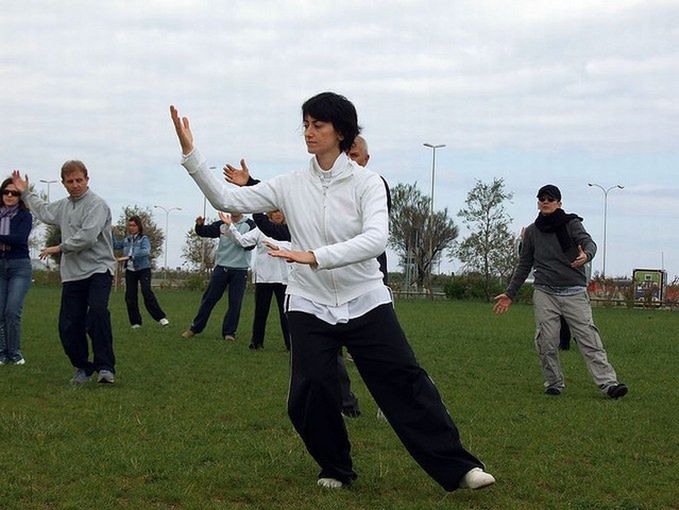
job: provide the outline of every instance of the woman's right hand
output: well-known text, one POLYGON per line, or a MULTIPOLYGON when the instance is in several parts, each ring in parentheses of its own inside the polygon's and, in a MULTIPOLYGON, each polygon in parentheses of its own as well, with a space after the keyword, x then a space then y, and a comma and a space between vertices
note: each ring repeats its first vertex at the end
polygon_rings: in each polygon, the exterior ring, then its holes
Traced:
POLYGON ((176 108, 171 104, 170 109, 171 116, 182 151, 185 156, 192 152, 194 147, 193 142, 193 136, 190 127, 188 117, 180 117, 176 108))

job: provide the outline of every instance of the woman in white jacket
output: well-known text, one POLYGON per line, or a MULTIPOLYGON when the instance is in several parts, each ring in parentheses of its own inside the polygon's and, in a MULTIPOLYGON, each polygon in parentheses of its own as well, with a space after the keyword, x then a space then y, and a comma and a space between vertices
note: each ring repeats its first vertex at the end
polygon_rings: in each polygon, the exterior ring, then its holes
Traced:
MULTIPOLYGON (((223 223, 221 229, 223 235, 230 236, 244 248, 256 246, 253 271, 253 278, 255 285, 255 306, 252 335, 249 348, 255 350, 263 348, 267 320, 270 308, 272 297, 276 297, 282 334, 286 349, 290 351, 289 333, 284 308, 285 294, 288 280, 289 266, 283 258, 269 256, 269 246, 273 245, 280 249, 288 250, 292 247, 289 241, 277 241, 264 235, 260 229, 256 228, 242 234, 232 225, 229 215, 219 212, 219 216, 223 223)), ((284 222, 284 217, 280 211, 274 211, 269 214, 271 220, 280 224, 284 222)))
MULTIPOLYGON (((495 482, 494 478, 483 470, 483 464, 462 446, 457 429, 427 373, 419 366, 395 315, 389 289, 384 285, 376 257, 385 250, 388 234, 388 216, 385 187, 379 175, 367 169, 359 169, 346 155, 359 131, 356 112, 352 103, 342 96, 326 91, 307 100, 302 107, 305 143, 312 158, 307 168, 247 187, 228 187, 209 171, 206 160, 194 146, 188 118, 181 118, 173 105, 170 110, 183 155, 182 163, 215 209, 233 212, 260 212, 279 210, 284 214, 291 233, 292 250, 273 250, 269 253, 293 263, 287 291, 287 314, 291 337, 291 377, 287 412, 309 451, 321 468, 317 484, 334 489, 350 484, 357 476, 353 469, 347 432, 340 410, 340 397, 336 357, 340 346, 345 345, 372 395, 408 451, 426 472, 446 490, 487 487, 495 482)), ((232 170, 225 168, 227 181, 232 170)))

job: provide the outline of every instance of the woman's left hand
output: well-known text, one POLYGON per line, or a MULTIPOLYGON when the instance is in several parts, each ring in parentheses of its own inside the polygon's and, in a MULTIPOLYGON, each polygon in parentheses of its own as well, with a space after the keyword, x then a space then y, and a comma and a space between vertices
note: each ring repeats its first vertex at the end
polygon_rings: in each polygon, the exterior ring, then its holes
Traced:
POLYGON ((269 249, 268 254, 274 257, 285 258, 287 262, 303 264, 309 265, 313 267, 317 265, 317 262, 314 254, 310 251, 298 251, 284 250, 273 244, 266 241, 264 242, 269 249))

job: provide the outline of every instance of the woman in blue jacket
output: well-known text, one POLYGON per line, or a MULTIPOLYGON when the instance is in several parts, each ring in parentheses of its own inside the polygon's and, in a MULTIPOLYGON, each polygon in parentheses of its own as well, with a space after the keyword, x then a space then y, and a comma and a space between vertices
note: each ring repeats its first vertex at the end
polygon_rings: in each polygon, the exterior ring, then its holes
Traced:
POLYGON ((114 249, 123 251, 123 256, 118 259, 124 261, 126 269, 125 274, 126 288, 125 297, 129 320, 133 329, 141 327, 142 319, 139 309, 137 287, 140 286, 145 306, 151 317, 163 326, 170 324, 151 288, 151 262, 150 258, 151 248, 149 238, 143 234, 143 225, 140 217, 135 215, 128 219, 127 227, 128 235, 122 240, 118 240, 113 236, 114 249))
POLYGON ((25 361, 20 349, 21 325, 21 316, 24 300, 32 281, 32 270, 28 247, 28 238, 32 228, 32 216, 20 198, 21 194, 12 183, 12 178, 4 179, 0 187, 1 198, 0 211, 0 365, 8 364, 23 365, 25 361))

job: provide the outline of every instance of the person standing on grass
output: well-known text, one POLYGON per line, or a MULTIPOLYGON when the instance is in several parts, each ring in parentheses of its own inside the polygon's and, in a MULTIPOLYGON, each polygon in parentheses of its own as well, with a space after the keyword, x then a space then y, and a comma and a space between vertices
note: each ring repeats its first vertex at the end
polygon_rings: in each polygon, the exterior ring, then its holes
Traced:
POLYGON ((0 186, 1 201, 0 208, 0 365, 11 364, 24 366, 25 360, 21 351, 21 316, 25 297, 30 287, 32 278, 32 268, 29 256, 28 238, 32 229, 32 216, 21 199, 21 193, 12 182, 12 178, 6 178, 0 186))
POLYGON ((115 266, 111 232, 111 212, 105 201, 89 189, 88 170, 82 161, 70 160, 64 163, 61 169, 61 180, 69 196, 56 202, 46 203, 34 192, 29 191, 28 175, 22 178, 17 170, 13 171, 12 180, 17 190, 22 191, 22 198, 37 218, 44 223, 60 227, 62 242, 58 245, 42 248, 40 255, 42 259, 61 252, 60 272, 62 283, 62 293, 59 320, 59 333, 64 350, 76 371, 71 381, 76 384, 85 384, 94 372, 98 372, 97 382, 111 385, 115 380, 115 359, 110 314, 108 306, 115 266), (93 361, 89 361, 88 334, 92 341, 93 361))
POLYGON ((596 252, 596 245, 582 225, 582 219, 574 214, 566 214, 561 207, 561 193, 557 186, 549 184, 540 188, 537 194, 539 214, 534 223, 525 229, 519 260, 506 291, 495 297, 494 313, 503 314, 508 310, 530 271, 534 267, 534 291, 533 298, 536 327, 535 344, 541 364, 544 381, 545 394, 555 396, 561 394, 566 384, 558 354, 560 323, 560 316, 565 319, 577 340, 577 345, 592 377, 603 394, 612 399, 622 398, 629 391, 626 385, 618 382, 616 373, 609 361, 597 328, 593 321, 591 306, 587 293, 587 280, 584 265, 593 259, 596 252))
MULTIPOLYGON (((207 226, 203 217, 197 217, 194 231, 201 237, 212 238, 219 238, 219 243, 216 251, 214 267, 207 288, 202 297, 198 312, 189 328, 180 335, 184 338, 189 339, 202 332, 206 326, 212 310, 228 287, 228 307, 222 325, 222 338, 229 342, 235 341, 242 303, 247 283, 247 272, 250 264, 251 250, 255 247, 243 248, 233 238, 222 235, 220 228, 223 224, 220 219, 207 226)), ((253 221, 245 218, 240 214, 233 214, 230 219, 234 226, 239 232, 244 233, 256 227, 253 221)))
POLYGON ((294 264, 287 291, 287 310, 291 339, 291 377, 288 401, 288 413, 295 428, 321 469, 317 482, 321 487, 338 488, 350 484, 357 476, 353 469, 347 430, 340 411, 340 394, 337 373, 337 353, 342 344, 348 348, 368 388, 406 448, 423 469, 447 491, 463 488, 477 489, 494 484, 494 478, 483 470, 484 465, 461 445, 458 431, 429 376, 418 364, 396 317, 389 289, 384 285, 376 256, 385 250, 388 234, 387 200, 383 182, 375 172, 360 169, 346 154, 359 132, 356 111, 352 103, 338 94, 325 92, 311 98, 302 105, 304 137, 311 160, 307 168, 251 186, 228 188, 209 171, 206 160, 195 147, 188 119, 180 117, 174 105, 170 110, 183 155, 182 164, 215 208, 232 212, 261 212, 279 209, 285 215, 291 234, 292 250, 271 249, 270 254, 294 264))
POLYGON ((113 234, 113 248, 122 251, 124 255, 117 260, 125 262, 125 298, 129 320, 132 328, 136 329, 141 327, 142 321, 138 301, 138 286, 140 286, 145 306, 151 317, 162 326, 167 326, 169 322, 159 304, 156 297, 151 288, 151 245, 148 236, 144 235, 143 223, 139 216, 133 215, 128 219, 127 226, 128 235, 122 240, 117 240, 113 234))
MULTIPOLYGON (((255 285, 255 307, 251 340, 249 348, 253 350, 263 349, 267 320, 272 298, 275 294, 279 315, 281 329, 286 350, 290 351, 289 333, 284 308, 284 303, 289 271, 289 265, 282 259, 269 256, 267 243, 273 243, 283 249, 290 249, 290 243, 285 241, 277 241, 264 235, 258 227, 243 234, 235 227, 229 215, 219 212, 219 216, 223 223, 221 230, 222 234, 233 239, 244 248, 255 247, 256 251, 253 272, 253 278, 255 285)), ((279 225, 284 224, 284 215, 279 211, 273 211, 267 216, 271 221, 279 225)))

